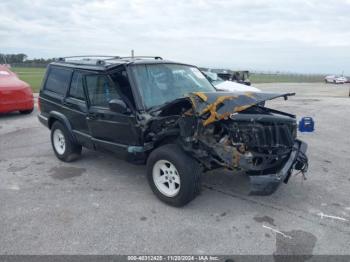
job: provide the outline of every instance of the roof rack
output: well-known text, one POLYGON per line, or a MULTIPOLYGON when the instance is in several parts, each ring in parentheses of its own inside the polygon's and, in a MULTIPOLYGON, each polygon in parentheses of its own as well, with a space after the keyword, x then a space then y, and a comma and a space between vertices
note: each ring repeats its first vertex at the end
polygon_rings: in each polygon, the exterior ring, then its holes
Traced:
MULTIPOLYGON (((83 58, 87 59, 94 58, 100 58, 113 59, 117 59, 121 57, 117 56, 101 55, 80 55, 78 56, 74 56, 60 57, 56 60, 61 61, 66 61, 67 59, 78 58, 83 58)), ((106 59, 101 59, 104 60, 106 59)))
POLYGON ((64 62, 73 64, 82 65, 106 65, 106 61, 114 60, 131 59, 148 59, 163 60, 163 58, 159 56, 130 56, 124 57, 116 56, 96 55, 81 55, 77 56, 74 56, 60 57, 55 60, 59 62, 64 62))
POLYGON ((119 57, 119 59, 141 59, 145 58, 148 59, 163 60, 163 58, 159 56, 127 56, 125 57, 119 57))
POLYGON ((60 57, 56 59, 56 61, 61 62, 65 62, 73 64, 84 65, 92 65, 90 64, 97 65, 105 65, 105 60, 110 59, 118 59, 121 57, 117 56, 95 55, 80 55, 78 56, 74 56, 60 57))

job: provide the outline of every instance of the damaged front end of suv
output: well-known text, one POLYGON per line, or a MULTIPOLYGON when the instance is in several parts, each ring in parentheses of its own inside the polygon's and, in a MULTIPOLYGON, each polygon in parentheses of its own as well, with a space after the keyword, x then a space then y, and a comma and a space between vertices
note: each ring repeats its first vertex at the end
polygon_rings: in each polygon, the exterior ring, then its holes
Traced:
POLYGON ((179 98, 151 111, 145 126, 146 139, 154 145, 166 138, 172 137, 181 148, 197 160, 205 170, 211 170, 222 167, 235 171, 244 171, 249 176, 251 184, 251 194, 258 195, 268 195, 273 193, 283 181, 287 183, 293 171, 297 170, 303 174, 307 172, 308 162, 306 154, 307 144, 297 139, 297 126, 295 116, 287 113, 265 107, 265 101, 281 97, 286 98, 295 94, 253 93, 248 92, 242 93, 212 92, 195 92, 184 98, 179 98))

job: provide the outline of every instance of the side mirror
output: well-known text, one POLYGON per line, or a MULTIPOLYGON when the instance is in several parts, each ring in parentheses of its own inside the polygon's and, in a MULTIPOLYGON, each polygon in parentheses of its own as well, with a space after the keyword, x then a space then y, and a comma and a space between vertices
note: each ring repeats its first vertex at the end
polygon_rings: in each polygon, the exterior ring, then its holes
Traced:
POLYGON ((116 112, 121 113, 125 113, 129 112, 129 108, 128 110, 127 106, 124 101, 123 101, 119 99, 113 99, 109 102, 109 106, 110 110, 116 112))

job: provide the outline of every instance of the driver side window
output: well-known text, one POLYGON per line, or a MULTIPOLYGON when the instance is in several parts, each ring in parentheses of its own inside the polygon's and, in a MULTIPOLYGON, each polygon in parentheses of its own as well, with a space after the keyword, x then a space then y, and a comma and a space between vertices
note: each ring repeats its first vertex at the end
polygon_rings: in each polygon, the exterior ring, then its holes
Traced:
POLYGON ((108 107, 109 102, 113 99, 120 99, 120 97, 114 84, 106 75, 87 75, 86 78, 86 83, 88 91, 88 93, 91 105, 93 106, 108 107))

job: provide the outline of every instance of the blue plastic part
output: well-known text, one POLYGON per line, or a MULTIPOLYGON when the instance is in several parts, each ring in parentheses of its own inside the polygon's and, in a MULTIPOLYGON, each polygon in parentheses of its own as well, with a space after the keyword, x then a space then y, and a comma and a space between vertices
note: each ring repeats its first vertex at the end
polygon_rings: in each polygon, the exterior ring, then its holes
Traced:
POLYGON ((145 151, 143 146, 128 146, 127 150, 129 154, 130 153, 140 153, 145 151))
POLYGON ((303 117, 299 122, 299 131, 302 132, 313 132, 315 127, 315 124, 313 119, 311 118, 313 117, 303 117))

